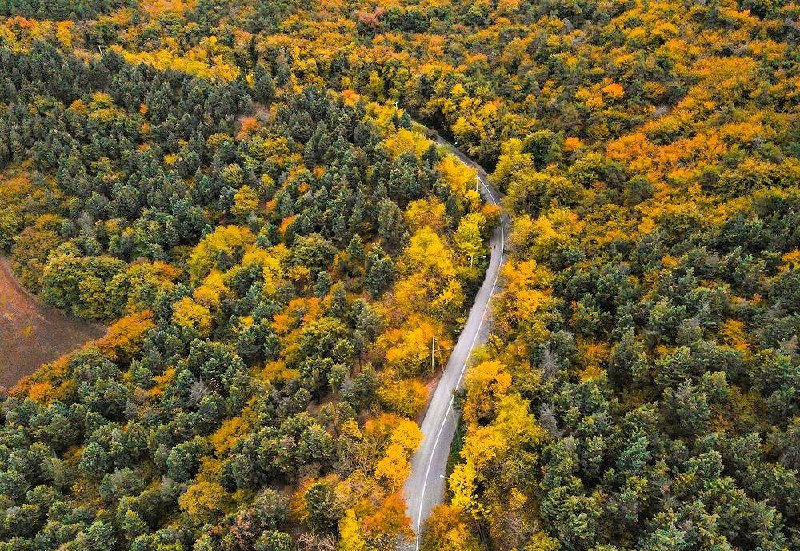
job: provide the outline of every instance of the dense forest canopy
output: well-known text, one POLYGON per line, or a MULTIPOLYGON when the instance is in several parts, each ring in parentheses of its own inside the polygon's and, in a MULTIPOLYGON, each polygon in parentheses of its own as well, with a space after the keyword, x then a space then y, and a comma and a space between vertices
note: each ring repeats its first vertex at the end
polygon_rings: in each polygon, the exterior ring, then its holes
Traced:
POLYGON ((495 212, 482 210, 470 170, 440 151, 398 110, 335 96, 318 87, 258 90, 239 81, 215 83, 183 73, 129 64, 113 51, 87 62, 39 41, 24 52, 2 51, 4 145, 3 244, 25 284, 51 303, 78 315, 111 323, 107 337, 39 371, 3 401, 2 460, 3 539, 7 548, 155 548, 163 545, 278 549, 292 546, 290 533, 322 545, 336 533, 343 513, 357 510, 373 545, 382 546, 409 531, 398 491, 419 437, 415 419, 428 395, 419 377, 429 373, 429 342, 436 336, 440 363, 483 269, 462 252, 478 255, 495 212))
POLYGON ((458 400, 461 420, 446 503, 435 511, 422 542, 426 550, 777 550, 800 549, 800 6, 787 0, 632 1, 343 1, 187 0, 0 2, 0 246, 26 287, 65 311, 110 324, 107 337, 40 370, 0 402, 0 549, 388 549, 411 532, 400 491, 420 435, 416 421, 429 395, 431 340, 437 341, 435 364, 444 363, 485 268, 485 241, 499 214, 473 191, 474 173, 429 140, 410 116, 443 133, 490 171, 514 223, 490 343, 476 356, 458 400))

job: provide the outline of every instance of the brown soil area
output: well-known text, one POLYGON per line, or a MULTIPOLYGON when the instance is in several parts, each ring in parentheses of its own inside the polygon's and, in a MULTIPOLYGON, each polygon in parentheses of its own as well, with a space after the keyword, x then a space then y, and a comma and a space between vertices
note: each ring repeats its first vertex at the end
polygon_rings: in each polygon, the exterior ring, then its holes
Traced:
POLYGON ((14 385, 19 379, 32 373, 42 364, 55 360, 62 355, 75 349, 85 342, 99 338, 105 334, 105 327, 66 314, 55 308, 44 305, 17 282, 6 259, 0 256, 0 386, 10 387, 14 385))

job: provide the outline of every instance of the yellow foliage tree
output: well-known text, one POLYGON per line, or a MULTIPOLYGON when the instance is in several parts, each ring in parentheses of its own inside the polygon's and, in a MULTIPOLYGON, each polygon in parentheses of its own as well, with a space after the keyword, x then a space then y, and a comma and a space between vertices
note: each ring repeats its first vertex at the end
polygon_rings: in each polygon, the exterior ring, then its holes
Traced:
POLYGON ((445 206, 442 202, 435 198, 428 198, 412 201, 407 207, 403 215, 410 230, 415 232, 427 226, 437 232, 441 232, 445 224, 445 206))
POLYGON ((395 133, 384 140, 384 144, 390 153, 395 157, 397 157, 406 152, 412 152, 419 157, 423 155, 428 149, 432 143, 429 139, 419 132, 402 128, 395 133))
POLYGON ((387 366, 397 373, 404 377, 417 376, 428 371, 431 366, 431 347, 435 336, 437 340, 439 356, 435 358, 441 363, 442 359, 441 353, 449 349, 449 342, 442 335, 441 328, 425 318, 414 316, 404 328, 389 330, 379 338, 379 345, 386 349, 385 355, 387 366))
POLYGON ((201 285, 194 290, 193 297, 197 303, 210 309, 217 308, 220 304, 222 295, 227 289, 221 273, 215 269, 208 274, 201 285))
POLYGON ((452 155, 445 155, 440 161, 437 167, 439 172, 454 194, 458 197, 468 202, 471 206, 476 207, 479 200, 479 194, 475 191, 476 183, 476 174, 475 170, 469 167, 452 155))
POLYGON ((455 269, 452 257, 452 252, 446 245, 435 231, 429 227, 425 227, 415 232, 403 254, 402 263, 405 270, 421 272, 440 278, 449 278, 455 276, 455 269))
POLYGON ((402 415, 411 418, 416 418, 425 406, 428 398, 428 391, 426 386, 418 380, 414 379, 394 381, 388 381, 381 385, 378 390, 378 396, 382 404, 388 411, 402 415))
POLYGON ((509 186, 516 173, 521 171, 528 172, 535 171, 533 157, 529 154, 523 152, 523 142, 518 138, 513 138, 504 142, 501 147, 501 151, 492 179, 501 189, 508 189, 509 186))
POLYGON ((480 212, 475 212, 464 216, 461 220, 453 238, 456 249, 472 266, 474 261, 483 250, 483 240, 482 233, 486 223, 486 217, 480 212))
POLYGON ((249 185, 243 185, 234 195, 234 203, 231 209, 232 214, 236 216, 243 217, 256 211, 257 210, 259 201, 258 196, 254 190, 249 185))
POLYGON ((473 424, 489 419, 493 412, 495 406, 501 397, 505 396, 511 387, 512 378, 499 361, 493 360, 483 362, 471 368, 466 375, 465 384, 467 396, 463 406, 463 417, 468 423, 473 424))
POLYGON ((178 501, 180 508, 192 517, 202 522, 206 521, 210 521, 225 513, 231 502, 230 496, 221 485, 215 482, 205 481, 200 481, 190 486, 184 494, 182 494, 178 501))
MULTIPOLYGON (((493 472, 502 465, 506 469, 512 468, 514 462, 509 456, 522 450, 534 450, 545 440, 547 433, 538 423, 529 410, 529 403, 516 393, 511 393, 499 398, 495 408, 496 416, 486 427, 470 423, 461 453, 464 462, 456 466, 450 478, 450 487, 453 492, 452 505, 460 508, 478 518, 487 516, 491 510, 491 503, 488 503, 477 494, 479 488, 485 486, 486 481, 493 478, 493 472)), ((526 451, 522 461, 528 465, 535 460, 531 452, 526 451)))
POLYGON ((220 226, 213 233, 206 235, 194 249, 188 261, 189 273, 194 281, 198 281, 208 275, 213 268, 217 266, 218 260, 221 253, 232 254, 238 250, 244 253, 252 247, 255 241, 255 237, 249 229, 237 226, 220 226))
POLYGON ((463 306, 466 299, 466 295, 460 282, 456 279, 450 279, 445 284, 441 291, 430 304, 432 314, 437 318, 442 320, 446 323, 456 323, 458 317, 464 314, 463 306))
POLYGON ((349 508, 345 513, 345 516, 340 520, 339 525, 340 538, 339 545, 340 551, 366 551, 367 547, 366 542, 362 536, 360 526, 354 510, 349 508))
POLYGON ((373 548, 380 549, 386 549, 388 543, 393 548, 399 537, 409 540, 412 535, 410 527, 410 520, 405 511, 405 503, 400 493, 395 492, 386 497, 374 513, 365 517, 362 524, 365 534, 377 544, 373 548))
POLYGON ((400 488, 410 472, 410 465, 404 449, 400 444, 394 443, 388 447, 384 456, 377 464, 375 468, 375 474, 376 478, 382 481, 391 489, 395 491, 400 488))
POLYGON ((114 361, 129 362, 140 350, 148 331, 155 326, 151 311, 144 311, 123 317, 110 327, 105 337, 97 341, 98 348, 105 356, 114 361))
POLYGON ((434 508, 424 527, 421 549, 425 551, 437 551, 446 549, 453 551, 479 551, 481 548, 462 510, 451 505, 443 504, 434 508))
POLYGON ((172 321, 181 328, 191 328, 195 330, 202 336, 207 336, 210 332, 212 324, 212 318, 210 310, 206 307, 197 303, 189 297, 184 297, 173 305, 173 312, 172 321))
POLYGON ((499 308, 506 313, 509 319, 518 322, 536 322, 539 312, 549 306, 552 302, 549 286, 552 276, 551 272, 545 267, 538 265, 534 259, 520 262, 510 261, 504 266, 501 273, 505 282, 505 287, 500 297, 499 308))

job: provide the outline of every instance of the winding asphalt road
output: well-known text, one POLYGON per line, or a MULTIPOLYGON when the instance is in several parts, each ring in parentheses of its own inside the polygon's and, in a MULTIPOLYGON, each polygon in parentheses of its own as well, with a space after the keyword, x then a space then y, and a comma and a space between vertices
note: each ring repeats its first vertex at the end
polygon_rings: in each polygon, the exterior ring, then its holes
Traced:
MULTIPOLYGON (((410 549, 419 549, 420 539, 420 529, 434 507, 442 502, 444 497, 446 468, 458 418, 453 405, 454 392, 461 387, 469 359, 474 348, 486 342, 491 324, 489 302, 498 289, 499 272, 504 260, 505 239, 510 226, 510 220, 506 214, 501 214, 501 222, 496 228, 490 240, 491 256, 484 280, 476 296, 467 321, 451 354, 430 402, 421 426, 423 437, 420 447, 411 460, 411 473, 404 486, 408 514, 417 537, 410 549)), ((446 147, 463 162, 477 171, 481 193, 488 203, 499 205, 504 196, 492 187, 484 170, 452 144, 437 135, 436 142, 446 147)))

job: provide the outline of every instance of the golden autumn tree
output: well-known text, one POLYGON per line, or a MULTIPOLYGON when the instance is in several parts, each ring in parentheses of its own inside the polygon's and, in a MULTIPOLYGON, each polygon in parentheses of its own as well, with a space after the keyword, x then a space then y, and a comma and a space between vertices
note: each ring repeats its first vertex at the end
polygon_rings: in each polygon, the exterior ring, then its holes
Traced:
POLYGON ((481 547, 473 532, 469 518, 459 509, 450 505, 445 504, 435 507, 425 524, 421 549, 428 551, 437 551, 443 549, 451 549, 455 551, 478 551, 481 547))

